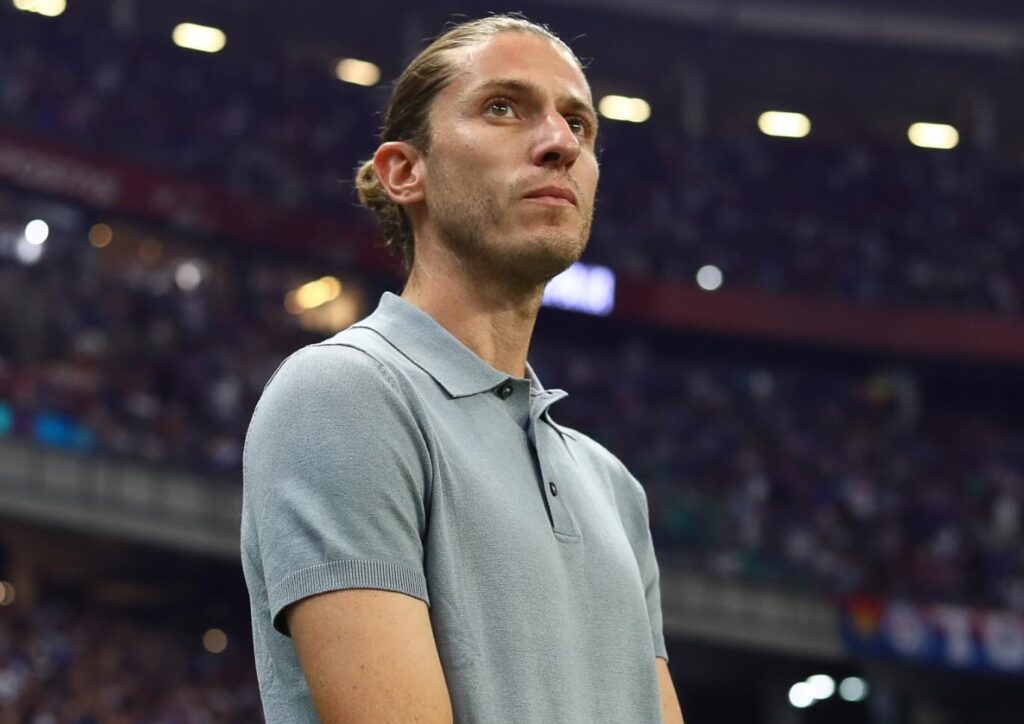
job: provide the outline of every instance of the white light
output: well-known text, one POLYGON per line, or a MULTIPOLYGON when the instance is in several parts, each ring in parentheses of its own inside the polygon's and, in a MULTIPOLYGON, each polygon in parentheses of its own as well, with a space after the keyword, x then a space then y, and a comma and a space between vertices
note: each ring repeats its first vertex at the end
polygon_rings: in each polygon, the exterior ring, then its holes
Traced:
POLYGON ((175 281, 179 288, 186 292, 192 291, 198 287, 202 281, 203 277, 203 271, 199 264, 191 260, 180 263, 175 272, 175 281))
POLYGON ((703 289, 709 291, 714 291, 720 288, 723 282, 723 275, 720 269, 713 265, 707 265, 700 268, 697 273, 696 278, 697 284, 703 289))
POLYGON ((604 117, 614 120, 641 123, 649 119, 651 112, 650 104, 642 98, 627 97, 616 95, 608 95, 601 98, 598 105, 598 110, 604 117))
POLYGON ((49 233, 49 228, 46 222, 39 219, 29 221, 25 228, 24 235, 28 243, 37 246, 42 244, 47 240, 49 233))
POLYGON ((379 67, 373 63, 366 61, 350 58, 346 58, 338 61, 335 67, 335 76, 341 81, 364 86, 373 86, 379 81, 381 73, 379 67))
POLYGON ((32 12, 49 17, 56 17, 62 14, 66 9, 66 0, 13 0, 13 4, 16 9, 28 12, 32 12))
POLYGON ((615 274, 604 266, 588 265, 577 262, 550 281, 546 287, 542 299, 543 305, 603 316, 608 315, 614 307, 615 291, 615 274))
POLYGON ((822 700, 827 699, 835 693, 836 687, 834 679, 830 676, 822 674, 818 674, 808 678, 806 682, 811 688, 811 692, 816 700, 822 700))
POLYGON ((215 53, 223 49, 226 43, 226 34, 218 28, 189 23, 181 23, 175 27, 172 33, 173 42, 180 47, 210 53, 215 53))
POLYGON ((228 638, 224 631, 218 628, 212 628, 205 632, 202 640, 204 648, 211 653, 217 654, 221 653, 226 649, 228 642, 228 638))
POLYGON ((947 150, 955 148, 959 142, 959 134, 956 128, 951 125, 919 122, 911 125, 908 130, 908 137, 913 145, 924 148, 947 150))
POLYGON ((759 116, 758 127, 764 134, 775 137, 798 138, 806 137, 810 133, 811 125, 809 118, 801 113, 777 111, 766 111, 759 116))
POLYGON ((795 684, 790 688, 788 696, 790 704, 796 708, 807 708, 815 702, 815 698, 812 692, 810 685, 805 682, 800 682, 795 684))
POLYGON ((44 246, 40 244, 33 244, 22 235, 18 240, 15 246, 15 255, 20 262, 27 265, 35 264, 41 258, 44 246))
POLYGON ((845 700, 851 702, 857 702, 862 701, 868 696, 869 688, 868 684, 864 679, 857 677, 847 677, 841 681, 838 688, 840 697, 845 700))

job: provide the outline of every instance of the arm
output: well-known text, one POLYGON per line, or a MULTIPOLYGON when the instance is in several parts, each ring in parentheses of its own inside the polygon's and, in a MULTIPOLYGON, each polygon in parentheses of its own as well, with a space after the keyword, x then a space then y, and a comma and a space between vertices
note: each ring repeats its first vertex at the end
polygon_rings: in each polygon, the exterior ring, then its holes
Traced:
POLYGON ((426 606, 423 601, 400 593, 368 589, 348 589, 314 596, 300 601, 285 610, 285 616, 320 719, 325 724, 363 724, 419 722, 423 724, 451 724, 453 713, 426 606))
POLYGON ((667 662, 664 658, 656 657, 656 665, 658 673, 662 718, 664 724, 684 724, 680 706, 669 671, 667 662))

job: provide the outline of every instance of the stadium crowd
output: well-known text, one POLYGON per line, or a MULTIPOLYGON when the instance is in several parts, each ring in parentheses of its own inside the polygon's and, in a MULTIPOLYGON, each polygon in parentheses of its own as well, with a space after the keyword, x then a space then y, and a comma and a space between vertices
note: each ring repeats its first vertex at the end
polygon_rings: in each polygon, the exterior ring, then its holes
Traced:
MULTIPOLYGON (((1024 266, 1024 169, 972 148, 943 153, 857 143, 838 148, 758 137, 686 139, 675 124, 671 101, 655 99, 654 117, 645 125, 604 123, 601 143, 602 183, 589 259, 628 274, 692 282, 697 269, 711 263, 723 270, 726 283, 774 292, 833 296, 866 304, 931 307, 1017 316, 1024 301, 1024 278, 1011 272, 1024 266)), ((290 208, 299 208, 365 225, 369 220, 354 208, 350 171, 371 150, 384 96, 377 90, 342 84, 330 77, 329 60, 298 59, 262 45, 258 53, 243 44, 213 58, 175 48, 167 38, 118 30, 83 13, 71 13, 52 23, 21 13, 0 24, 0 126, 105 157, 178 174, 290 208)))
MULTIPOLYGON (((911 373, 852 372, 800 361, 762 364, 653 351, 642 336, 615 345, 567 344, 539 336, 531 356, 541 378, 549 386, 566 388, 571 396, 554 408, 556 418, 595 437, 622 457, 648 489, 654 535, 664 564, 749 580, 838 594, 861 590, 916 599, 955 601, 1024 611, 1024 550, 1020 520, 1024 501, 1024 431, 991 415, 982 402, 965 412, 928 397, 911 373)), ((301 262, 189 247, 168 237, 154 252, 154 239, 118 226, 109 245, 97 249, 87 241, 87 222, 54 223, 42 257, 30 264, 15 258, 11 239, 24 229, 24 203, 0 193, 0 432, 51 446, 206 473, 214 484, 237 485, 245 427, 265 382, 283 356, 319 337, 301 329, 282 303, 289 290, 327 270, 300 267, 301 262), (178 273, 186 262, 202 274, 187 285, 178 273)))
POLYGON ((35 607, 13 607, 0 616, 0 724, 250 724, 263 721, 250 650, 231 641, 218 655, 203 649, 201 633, 159 624, 137 622, 94 605, 71 605, 50 601, 35 607))

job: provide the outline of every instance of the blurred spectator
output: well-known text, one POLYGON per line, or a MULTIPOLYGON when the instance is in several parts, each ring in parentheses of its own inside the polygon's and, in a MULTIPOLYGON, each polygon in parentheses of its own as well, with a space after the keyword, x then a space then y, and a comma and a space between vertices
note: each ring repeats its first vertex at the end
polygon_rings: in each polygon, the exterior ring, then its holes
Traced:
MULTIPOLYGON (((666 565, 831 594, 858 591, 1004 607, 1024 612, 1024 548, 1021 544, 1021 508, 1024 503, 1024 431, 998 412, 999 400, 980 400, 961 409, 927 393, 909 372, 832 370, 809 361, 758 365, 736 361, 714 362, 650 349, 640 340, 618 348, 595 347, 596 342, 569 344, 537 336, 531 358, 547 385, 567 388, 572 396, 554 410, 556 418, 591 435, 621 456, 648 490, 654 535, 666 565)), ((205 252, 164 237, 156 258, 151 235, 120 225, 110 246, 95 250, 85 240, 85 230, 54 226, 41 259, 29 265, 0 254, 0 313, 16 333, 0 336, 0 432, 86 453, 140 459, 156 465, 194 471, 237 485, 245 429, 263 385, 286 354, 324 336, 304 331, 282 303, 289 290, 327 270, 305 271, 300 261, 205 252), (176 273, 186 261, 201 275, 195 285, 182 285, 176 273)), ((0 194, 0 230, 25 228, 20 205, 0 194)))
POLYGON ((31 609, 6 610, 0 620, 0 724, 133 724, 140 721, 155 724, 250 724, 263 721, 251 652, 247 642, 230 641, 222 653, 216 654, 203 650, 200 632, 159 624, 143 623, 93 607, 50 602, 31 609))
MULTIPOLYGON (((1024 172, 993 155, 967 150, 948 153, 870 146, 855 142, 841 148, 763 138, 685 139, 669 119, 642 125, 604 123, 600 142, 603 173, 589 258, 624 273, 692 282, 697 269, 711 263, 723 270, 726 283, 774 292, 834 296, 866 304, 938 307, 1018 316, 1024 299, 1024 278, 1009 271, 1024 268, 1024 172)), ((356 162, 372 153, 384 97, 378 91, 339 83, 330 76, 329 61, 298 61, 271 47, 249 56, 243 46, 212 57, 174 48, 167 39, 119 33, 82 12, 49 23, 21 13, 0 25, 0 125, 110 158, 181 174, 284 206, 367 221, 356 209, 350 178, 356 162)))

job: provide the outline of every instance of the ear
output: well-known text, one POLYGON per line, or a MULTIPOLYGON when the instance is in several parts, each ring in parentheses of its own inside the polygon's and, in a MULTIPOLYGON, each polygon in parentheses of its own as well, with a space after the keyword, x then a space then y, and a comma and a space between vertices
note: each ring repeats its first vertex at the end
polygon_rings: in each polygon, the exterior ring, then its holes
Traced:
POLYGON ((404 206, 422 201, 424 197, 423 182, 423 170, 420 152, 407 142, 394 141, 381 144, 374 155, 373 161, 375 173, 391 199, 396 203, 404 206))

